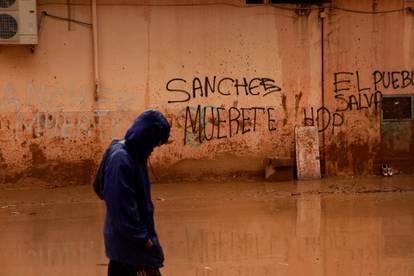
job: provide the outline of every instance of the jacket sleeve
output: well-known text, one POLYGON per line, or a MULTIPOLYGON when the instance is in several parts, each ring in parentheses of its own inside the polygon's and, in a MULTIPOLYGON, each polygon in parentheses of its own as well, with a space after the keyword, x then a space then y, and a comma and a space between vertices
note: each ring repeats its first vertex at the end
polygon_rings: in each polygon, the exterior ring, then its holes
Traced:
POLYGON ((148 226, 141 220, 138 210, 136 198, 136 191, 134 183, 135 179, 134 175, 133 167, 124 160, 123 156, 115 156, 112 160, 108 160, 108 164, 105 168, 104 181, 105 181, 104 192, 104 198, 106 203, 108 215, 110 216, 113 227, 122 235, 133 242, 145 243, 148 239, 148 226))

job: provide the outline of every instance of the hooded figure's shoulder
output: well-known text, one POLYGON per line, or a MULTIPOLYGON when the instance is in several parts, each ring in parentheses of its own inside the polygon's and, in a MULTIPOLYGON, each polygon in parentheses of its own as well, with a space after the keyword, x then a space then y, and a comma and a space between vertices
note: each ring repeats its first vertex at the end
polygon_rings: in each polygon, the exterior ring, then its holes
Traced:
POLYGON ((133 158, 126 148, 125 144, 121 143, 115 143, 111 145, 110 145, 106 162, 105 162, 107 166, 122 166, 133 167, 135 166, 135 162, 133 158))

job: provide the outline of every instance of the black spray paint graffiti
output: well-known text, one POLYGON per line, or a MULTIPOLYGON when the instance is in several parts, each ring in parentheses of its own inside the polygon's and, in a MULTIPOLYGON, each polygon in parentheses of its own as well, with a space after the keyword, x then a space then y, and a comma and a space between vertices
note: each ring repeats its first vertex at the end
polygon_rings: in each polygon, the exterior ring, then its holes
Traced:
POLYGON ((213 139, 219 139, 230 138, 239 134, 245 134, 249 132, 255 132, 257 129, 259 117, 266 116, 267 126, 268 131, 276 131, 276 121, 272 116, 275 108, 269 107, 268 108, 260 107, 241 108, 235 107, 226 108, 222 107, 204 106, 198 105, 197 108, 189 106, 186 107, 184 130, 184 144, 195 143, 188 138, 190 137, 195 139, 198 144, 202 144, 205 141, 209 141, 213 139), (208 125, 210 129, 206 129, 208 125))
MULTIPOLYGON (((329 110, 327 107, 323 106, 315 110, 312 106, 308 112, 304 107, 304 125, 317 125, 320 132, 326 131, 330 126, 333 134, 335 132, 335 128, 342 126, 345 121, 345 112, 354 110, 358 111, 365 110, 370 110, 374 109, 375 112, 379 111, 382 99, 382 92, 377 89, 382 85, 386 89, 389 85, 384 83, 384 76, 387 75, 383 72, 376 71, 372 74, 374 90, 370 87, 361 85, 361 80, 359 71, 353 72, 338 72, 334 73, 334 95, 336 106, 335 110, 329 110), (352 90, 355 93, 348 93, 352 90)), ((400 79, 405 85, 408 85, 408 79, 412 84, 412 77, 409 79, 410 74, 402 72, 409 72, 407 71, 403 71, 398 73, 402 76, 405 76, 400 79)))
POLYGON ((363 87, 361 84, 359 71, 354 72, 340 72, 334 73, 334 87, 335 99, 338 104, 335 112, 340 112, 356 110, 370 109, 374 107, 376 111, 379 109, 381 102, 382 92, 378 90, 372 91, 371 87, 363 87), (353 83, 355 84, 356 90, 356 94, 345 95, 346 91, 350 91, 353 83))
MULTIPOLYGON (((227 108, 208 105, 204 106, 199 105, 197 106, 188 106, 180 112, 178 117, 183 119, 184 123, 178 122, 178 125, 183 127, 184 131, 184 145, 200 146, 204 141, 218 140, 232 137, 239 134, 245 134, 249 132, 255 132, 258 127, 258 121, 266 120, 268 130, 272 131, 276 130, 276 121, 272 116, 275 109, 271 107, 240 107, 234 106, 227 108)), ((195 98, 230 97, 264 97, 282 91, 273 79, 264 77, 242 78, 221 77, 213 76, 207 76, 203 78, 195 77, 188 81, 183 78, 176 78, 169 80, 166 84, 166 89, 172 97, 167 103, 177 103, 188 102, 195 98)))
POLYGON ((315 110, 312 106, 310 109, 310 115, 304 107, 304 126, 314 126, 316 121, 316 125, 318 126, 319 132, 325 131, 328 127, 332 126, 332 132, 334 133, 335 128, 341 126, 344 122, 344 116, 342 112, 331 112, 327 107, 321 107, 315 110))
POLYGON ((168 103, 173 103, 188 102, 192 99, 199 97, 208 97, 217 92, 218 95, 225 96, 238 96, 242 95, 249 96, 263 96, 263 97, 282 90, 272 78, 257 77, 250 79, 244 78, 240 79, 227 77, 219 77, 215 76, 211 77, 206 76, 204 79, 196 77, 189 81, 182 78, 175 78, 168 81, 166 85, 166 90, 172 93, 177 99, 169 100, 168 103))
POLYGON ((404 71, 396 71, 388 72, 374 71, 373 73, 374 85, 374 89, 377 91, 381 89, 386 89, 390 88, 395 89, 411 87, 414 87, 414 71, 402 70, 404 71))
MULTIPOLYGON (((184 145, 188 145, 196 148, 201 146, 201 145, 198 141, 198 136, 197 132, 193 133, 189 127, 185 126, 186 122, 184 119, 186 118, 188 111, 190 114, 194 112, 197 113, 196 107, 190 106, 186 106, 188 107, 183 108, 178 114, 177 118, 181 118, 185 121, 183 122, 182 122, 178 119, 177 124, 178 128, 180 128, 184 129, 184 145)), ((201 129, 205 129, 210 127, 211 121, 206 120, 200 122, 199 126, 201 129)), ((206 106, 203 108, 216 108, 215 106, 209 105, 210 106, 206 106)), ((200 112, 204 112, 202 108, 200 112)))

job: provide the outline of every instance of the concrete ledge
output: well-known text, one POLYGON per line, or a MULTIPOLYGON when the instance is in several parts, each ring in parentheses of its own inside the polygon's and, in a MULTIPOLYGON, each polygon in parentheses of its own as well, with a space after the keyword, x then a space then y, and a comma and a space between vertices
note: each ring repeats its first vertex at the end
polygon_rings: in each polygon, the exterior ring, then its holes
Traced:
POLYGON ((158 166, 154 166, 154 172, 159 177, 162 182, 168 181, 167 182, 179 180, 188 180, 217 178, 228 177, 263 177, 264 163, 264 159, 259 157, 249 158, 227 155, 224 156, 220 156, 214 159, 185 159, 180 161, 169 167, 158 166))

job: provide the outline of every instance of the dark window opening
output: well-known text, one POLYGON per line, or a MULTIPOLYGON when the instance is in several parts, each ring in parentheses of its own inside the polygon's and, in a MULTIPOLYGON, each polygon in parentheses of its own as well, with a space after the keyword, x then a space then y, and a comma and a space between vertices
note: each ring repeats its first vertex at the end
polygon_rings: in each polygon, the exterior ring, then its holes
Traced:
POLYGON ((384 121, 389 120, 408 120, 412 119, 413 111, 412 96, 383 96, 382 103, 382 118, 384 121))

